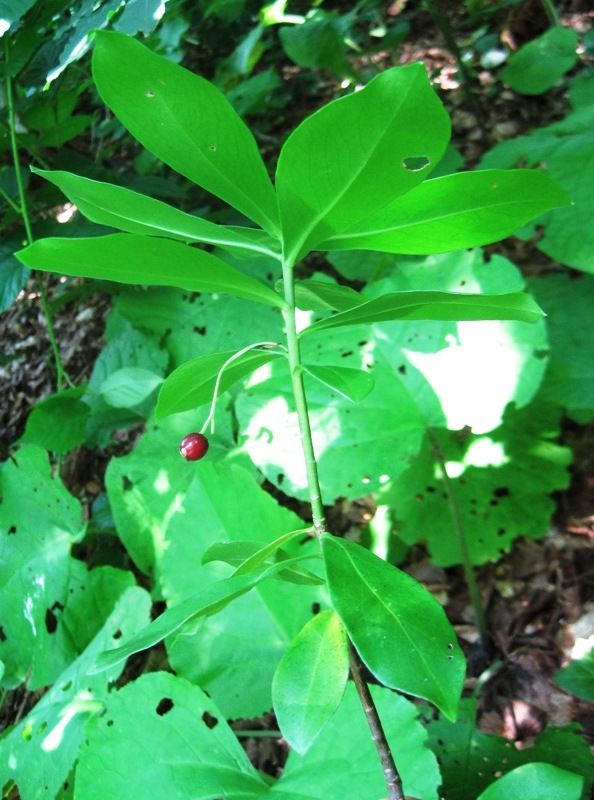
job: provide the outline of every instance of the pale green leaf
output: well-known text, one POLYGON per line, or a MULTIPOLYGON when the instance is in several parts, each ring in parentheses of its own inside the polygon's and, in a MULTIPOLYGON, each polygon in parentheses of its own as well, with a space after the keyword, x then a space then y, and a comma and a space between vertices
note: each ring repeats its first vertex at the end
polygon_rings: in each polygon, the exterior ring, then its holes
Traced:
POLYGON ((348 644, 345 631, 339 618, 333 611, 324 611, 315 616, 297 635, 278 665, 272 684, 272 701, 277 720, 284 737, 298 753, 303 754, 309 749, 325 724, 339 706, 345 689, 349 670, 348 644))
POLYGON ((556 673, 555 679, 558 684, 567 691, 590 702, 594 702, 594 649, 592 649, 580 658, 572 660, 568 665, 556 673))
POLYGON ((163 378, 151 371, 140 367, 125 367, 114 372, 101 384, 100 395, 107 404, 116 408, 133 408, 147 399, 163 382, 163 378))
POLYGON ((84 386, 73 389, 67 389, 49 396, 36 404, 29 415, 23 436, 22 441, 38 445, 57 454, 64 454, 78 446, 83 442, 90 409, 88 405, 80 399, 85 390, 84 386))
POLYGON ((9 779, 16 782, 21 800, 38 800, 55 796, 67 778, 85 738, 85 729, 90 718, 102 711, 104 700, 108 697, 109 685, 119 676, 119 669, 97 676, 89 675, 88 670, 99 652, 115 641, 124 641, 147 623, 150 615, 150 596, 138 587, 131 587, 122 595, 101 628, 82 655, 63 672, 24 719, 13 728, 0 742, 0 785, 4 786, 9 779))
POLYGON ((88 725, 88 741, 81 753, 76 776, 76 795, 79 800, 102 800, 106 798, 142 797, 146 800, 158 800, 165 795, 184 800, 212 800, 221 796, 229 800, 253 800, 266 792, 266 785, 253 767, 216 705, 197 687, 169 673, 159 672, 145 675, 116 692, 111 693, 106 703, 106 713, 88 725))

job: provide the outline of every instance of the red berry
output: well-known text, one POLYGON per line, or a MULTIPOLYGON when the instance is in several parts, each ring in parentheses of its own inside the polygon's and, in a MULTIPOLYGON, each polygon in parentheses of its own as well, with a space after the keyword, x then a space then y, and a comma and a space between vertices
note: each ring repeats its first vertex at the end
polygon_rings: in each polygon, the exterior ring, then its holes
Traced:
POLYGON ((208 451, 209 445, 208 439, 203 434, 194 432, 184 437, 180 444, 180 453, 187 461, 195 461, 204 457, 208 451))

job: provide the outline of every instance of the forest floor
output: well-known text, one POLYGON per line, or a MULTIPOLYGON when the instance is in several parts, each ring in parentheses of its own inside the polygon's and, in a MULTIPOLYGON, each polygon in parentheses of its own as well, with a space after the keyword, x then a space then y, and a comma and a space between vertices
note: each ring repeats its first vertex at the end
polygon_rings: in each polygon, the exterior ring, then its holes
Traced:
MULTIPOLYGON (((478 578, 493 636, 491 657, 496 668, 482 687, 479 725, 485 732, 502 735, 524 748, 548 724, 581 723, 588 741, 594 745, 594 706, 565 693, 553 680, 556 670, 567 662, 576 641, 590 636, 594 628, 594 425, 580 426, 567 422, 562 437, 575 453, 570 488, 557 496, 557 513, 548 537, 538 541, 520 539, 499 562, 478 569, 478 578)), ((562 118, 569 108, 563 86, 537 98, 525 98, 505 90, 492 93, 493 73, 480 70, 472 84, 472 100, 459 81, 455 58, 447 49, 429 17, 417 11, 410 36, 396 55, 397 64, 423 60, 433 77, 453 120, 453 142, 471 168, 494 143, 562 118)), ((3 404, 0 409, 0 458, 7 457, 10 447, 22 434, 28 413, 36 401, 53 391, 54 385, 46 324, 40 308, 38 285, 31 281, 16 303, 0 317, 0 330, 4 354, 13 359, 0 365, 3 404)), ((59 306, 54 313, 54 325, 64 366, 76 384, 85 382, 103 345, 103 330, 111 299, 105 295, 95 295, 59 306)), ((486 662, 477 649, 478 631, 466 621, 472 617, 461 568, 444 569, 431 565, 422 546, 413 549, 405 569, 426 584, 443 603, 471 660, 467 688, 473 687, 486 662)), ((138 428, 116 432, 113 445, 102 452, 81 448, 68 456, 61 467, 65 483, 87 508, 104 489, 104 469, 110 457, 129 451, 142 430, 138 428)), ((567 269, 551 262, 530 243, 511 238, 493 247, 528 274, 567 269)), ((243 740, 256 766, 275 775, 283 764, 287 752, 284 743, 264 737, 243 740)), ((369 516, 373 504, 366 498, 356 503, 338 502, 328 513, 334 529, 353 535, 369 516)), ((319 84, 318 93, 294 104, 277 133, 278 139, 307 113, 337 92, 336 79, 326 74, 319 84)), ((505 31, 509 42, 518 45, 538 34, 547 26, 539 3, 534 4, 532 15, 510 17, 505 31)), ((4 705, 1 723, 14 724, 39 697, 16 691, 4 705)), ((585 3, 567 3, 562 22, 582 31, 592 27, 594 16, 585 3)), ((276 727, 272 714, 258 720, 238 721, 235 729, 268 729, 276 727)), ((59 303, 61 285, 58 279, 48 280, 49 299, 59 303)), ((144 670, 145 655, 132 660, 128 672, 144 670)), ((392 63, 393 54, 377 52, 372 58, 392 63)))

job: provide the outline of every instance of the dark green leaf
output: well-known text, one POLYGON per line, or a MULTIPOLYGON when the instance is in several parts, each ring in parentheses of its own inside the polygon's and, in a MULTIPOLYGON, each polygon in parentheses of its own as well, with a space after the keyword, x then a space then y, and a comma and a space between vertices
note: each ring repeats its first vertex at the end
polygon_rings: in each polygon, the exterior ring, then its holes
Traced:
POLYGON ((174 286, 192 291, 223 292, 282 308, 283 301, 272 289, 235 269, 220 259, 202 250, 165 239, 123 233, 97 237, 73 239, 61 238, 42 239, 17 253, 18 259, 31 268, 75 276, 97 278, 128 284, 174 286))
POLYGON ((557 683, 567 691, 590 702, 594 702, 594 648, 579 659, 572 660, 569 665, 556 673, 555 678, 557 683))
POLYGON ((274 235, 279 228, 275 194, 253 136, 222 93, 211 83, 151 51, 133 39, 114 32, 101 32, 97 33, 93 59, 93 75, 101 97, 136 139, 147 149, 178 172, 232 205, 274 235))
POLYGON ((443 155, 449 138, 450 126, 447 114, 430 85, 423 64, 414 64, 384 71, 365 88, 328 104, 301 123, 284 144, 277 167, 277 186, 286 256, 289 261, 294 261, 320 242, 349 229, 384 206, 395 197, 409 191, 426 177, 443 155), (419 171, 408 168, 406 160, 415 157, 427 158, 427 167, 419 171))
POLYGON ((540 36, 527 43, 511 56, 505 68, 499 73, 499 77, 508 85, 517 92, 528 95, 539 95, 551 88, 557 80, 572 68, 578 58, 577 52, 578 38, 577 32, 568 27, 557 26, 551 28, 540 36))
MULTIPOLYGON (((157 418, 195 408, 212 400, 215 384, 220 370, 227 360, 233 356, 234 351, 200 356, 181 365, 167 378, 160 391, 156 411, 157 418)), ((255 349, 247 352, 230 363, 223 371, 218 391, 220 395, 236 382, 270 361, 280 356, 277 352, 255 349)))
POLYGON ((522 798, 522 800, 552 800, 557 797, 561 800, 579 800, 582 791, 583 777, 549 764, 539 763, 531 763, 518 767, 497 780, 481 793, 477 800, 508 800, 512 797, 522 798))
POLYGON ((49 171, 32 168, 34 172, 57 186, 86 217, 96 223, 117 228, 128 233, 161 235, 186 242, 201 242, 232 250, 240 249, 273 255, 278 244, 261 230, 226 226, 222 226, 181 211, 163 202, 123 187, 86 178, 64 171, 49 171))
POLYGON ((355 543, 325 535, 322 541, 329 590, 333 605, 345 625, 350 638, 367 667, 384 685, 431 701, 449 718, 455 719, 465 672, 464 656, 457 642, 456 635, 440 605, 424 587, 412 578, 355 543))
POLYGON ((59 454, 64 454, 81 444, 84 439, 87 421, 90 413, 90 407, 80 399, 85 387, 73 389, 68 389, 50 396, 36 404, 28 417, 24 434, 22 440, 29 443, 36 444, 49 451, 59 454))
POLYGON ((354 325, 403 320, 469 321, 492 320, 517 320, 525 322, 536 322, 545 315, 531 297, 524 293, 517 293, 494 295, 479 295, 425 291, 408 291, 387 294, 373 299, 351 309, 315 323, 302 332, 302 336, 321 330, 348 325, 354 325))
POLYGON ((339 706, 347 683, 349 667, 348 647, 346 633, 338 616, 332 611, 323 611, 310 620, 294 639, 277 667, 272 686, 272 695, 275 714, 284 737, 298 753, 303 754, 308 750, 324 725, 339 706))
POLYGON ((458 173, 427 181, 383 208, 379 213, 362 221, 347 231, 320 244, 320 250, 364 249, 403 254, 420 255, 437 253, 487 244, 505 238, 529 221, 549 210, 569 204, 570 199, 564 190, 544 171, 526 170, 488 170, 458 173))

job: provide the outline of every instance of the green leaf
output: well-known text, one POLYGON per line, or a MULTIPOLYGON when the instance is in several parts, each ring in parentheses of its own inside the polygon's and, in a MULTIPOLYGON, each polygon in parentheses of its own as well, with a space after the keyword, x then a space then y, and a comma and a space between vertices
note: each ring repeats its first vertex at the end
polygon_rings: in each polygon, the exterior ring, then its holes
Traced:
POLYGON ((291 541, 297 537, 302 537, 308 533, 308 529, 301 529, 291 531, 280 536, 268 544, 260 548, 238 565, 233 575, 238 575, 250 573, 266 561, 268 557, 274 554, 285 544, 291 541))
POLYGON ((8 309, 26 284, 30 274, 29 270, 16 259, 12 253, 21 246, 22 242, 18 240, 11 240, 4 236, 4 240, 0 247, 0 313, 8 309))
POLYGON ((116 692, 112 692, 106 703, 106 713, 88 725, 88 742, 82 751, 76 776, 76 793, 78 800, 99 800, 106 797, 118 798, 139 797, 154 800, 165 795, 185 800, 212 800, 221 796, 233 800, 252 800, 266 792, 266 785, 251 764, 217 706, 197 687, 171 674, 159 672, 144 675, 116 692))
MULTIPOLYGON (((327 800, 334 797, 343 800, 371 800, 386 796, 385 780, 354 684, 350 681, 338 710, 328 721, 307 753, 302 757, 293 749, 284 767, 282 778, 270 789, 269 800, 327 800)), ((439 799, 438 788, 441 782, 437 760, 427 746, 427 733, 423 724, 417 719, 418 709, 412 702, 382 687, 373 685, 370 689, 401 776, 406 796, 433 800, 439 799)))
MULTIPOLYGON (((155 413, 157 418, 193 409, 211 401, 219 371, 226 361, 234 355, 234 351, 200 356, 181 365, 168 377, 161 388, 155 413)), ((254 349, 247 352, 237 358, 224 369, 219 386, 219 395, 235 383, 253 372, 261 366, 278 357, 279 354, 269 350, 254 349)))
POLYGON ((275 193, 253 136, 222 93, 211 83, 151 51, 133 39, 113 32, 98 32, 93 55, 93 76, 101 97, 130 132, 144 147, 175 170, 233 206, 273 235, 277 234, 278 222, 275 193))
POLYGON ((303 755, 311 746, 325 724, 339 706, 346 686, 349 670, 348 646, 346 633, 338 616, 332 611, 323 611, 310 620, 294 639, 277 667, 272 686, 272 697, 275 714, 284 737, 297 752, 303 755))
POLYGON ((115 408, 107 404, 101 392, 104 383, 115 373, 128 368, 138 368, 162 376, 165 372, 168 360, 168 353, 160 347, 158 338, 154 335, 144 333, 134 328, 124 320, 114 310, 108 319, 106 335, 107 343, 95 362, 83 401, 91 407, 91 414, 88 421, 85 440, 85 444, 105 446, 112 442, 111 434, 114 430, 124 428, 149 417, 154 401, 150 397, 139 406, 132 408, 115 408))
POLYGON ((464 531, 470 560, 476 565, 499 559, 520 535, 538 539, 547 534, 555 508, 552 493, 568 487, 571 451, 557 443, 559 432, 559 410, 534 402, 520 411, 511 406, 506 410, 502 427, 487 434, 475 435, 437 430, 430 431, 421 452, 381 499, 393 508, 398 535, 408 544, 426 541, 433 562, 442 567, 462 563, 460 530, 464 531), (440 460, 446 465, 447 481, 440 460), (439 451, 440 459, 436 457, 434 447, 439 451))
MULTIPOLYGON (((221 561, 237 568, 233 575, 251 573, 261 565, 269 565, 277 561, 289 558, 287 554, 281 547, 277 540, 263 548, 260 542, 252 541, 220 542, 207 549, 201 563, 206 564, 215 561, 221 561), (271 553, 274 557, 270 558, 271 553)), ((315 553, 301 559, 292 559, 293 566, 282 569, 275 577, 293 583, 311 585, 324 585, 324 580, 308 570, 300 566, 297 561, 316 557, 315 553)), ((302 536, 307 532, 303 530, 284 535, 278 538, 287 541, 298 535, 302 536)))
MULTIPOLYGON (((536 247, 555 261, 594 274, 594 226, 590 225, 594 214, 594 203, 591 187, 594 182, 594 151, 592 144, 591 132, 594 125, 594 107, 592 87, 585 84, 584 99, 579 103, 580 94, 570 91, 572 103, 575 109, 565 119, 534 131, 528 135, 515 138, 498 144, 486 155, 481 163, 481 168, 504 168, 516 166, 538 166, 545 163, 549 174, 565 189, 572 199, 573 205, 551 211, 537 222, 544 227, 544 235, 538 237, 536 247)), ((533 236, 530 228, 524 235, 533 236)))
POLYGON ((505 68, 499 73, 499 77, 516 92, 527 95, 539 95, 551 88, 561 77, 573 67, 579 57, 577 53, 578 35, 574 30, 556 25, 523 46, 516 52, 511 55, 505 68))
POLYGON ((582 276, 580 280, 569 275, 556 274, 531 278, 528 285, 547 314, 546 322, 551 346, 550 356, 540 395, 544 401, 553 403, 565 409, 569 417, 578 422, 586 423, 594 419, 594 277, 582 276))
POLYGON ((272 567, 260 573, 228 578, 210 586, 205 590, 201 590, 181 603, 170 607, 134 637, 124 646, 109 650, 100 655, 91 670, 91 674, 99 673, 123 661, 133 654, 152 647, 176 631, 192 618, 214 614, 221 610, 234 599, 251 590, 256 584, 274 571, 277 567, 272 567))
POLYGON ((345 367, 303 364, 303 370, 317 380, 342 396, 355 403, 362 401, 371 391, 374 385, 374 379, 369 373, 364 371, 345 367))
POLYGON ((382 560, 359 545, 326 534, 321 541, 327 572, 328 586, 333 605, 342 620, 353 643, 367 667, 384 685, 430 701, 443 711, 448 718, 455 719, 465 672, 465 661, 454 631, 440 605, 425 588, 408 575, 382 560))
POLYGON ((548 764, 538 763, 531 763, 518 767, 492 783, 476 800, 507 800, 511 797, 521 797, 525 800, 550 800, 557 798, 564 800, 579 800, 582 791, 583 777, 548 764))
POLYGON ((44 399, 35 405, 28 418, 22 440, 27 443, 36 444, 56 454, 64 454, 78 446, 83 442, 90 409, 88 405, 79 398, 85 392, 83 387, 58 392, 44 399))
POLYGON ((590 702, 594 702, 594 649, 592 649, 579 659, 572 660, 568 666, 558 671, 555 676, 555 680, 562 688, 578 697, 582 698, 590 702))
POLYGON ((116 305, 118 312, 137 327, 141 327, 156 334, 169 351, 174 368, 198 356, 225 351, 238 351, 256 341, 283 341, 282 318, 273 307, 261 307, 255 316, 252 302, 226 295, 203 295, 199 297, 180 290, 169 288, 142 288, 123 288, 117 298, 116 305))
POLYGON ((56 185, 87 218, 96 223, 116 228, 132 234, 160 235, 186 242, 200 242, 231 250, 245 250, 274 256, 279 244, 262 231, 255 229, 219 225, 179 210, 163 202, 123 187, 90 179, 65 171, 51 171, 32 168, 33 172, 56 185))
MULTIPOLYGON (((229 565, 212 563, 200 567, 205 552, 215 543, 255 540, 263 547, 278 537, 279 533, 303 527, 303 520, 281 506, 259 486, 253 474, 238 465, 212 461, 189 464, 179 457, 178 444, 189 423, 186 415, 175 415, 156 426, 151 424, 130 455, 110 461, 106 478, 109 498, 119 536, 141 570, 153 576, 172 610, 197 592, 197 574, 204 590, 232 573, 229 565)), ((279 579, 262 582, 213 617, 200 617, 166 642, 170 662, 178 674, 207 688, 229 718, 256 716, 271 708, 270 687, 275 667, 293 637, 312 614, 311 605, 324 599, 319 587, 294 586, 279 579)), ((290 558, 319 552, 317 542, 294 539, 283 546, 290 558)), ((221 454, 237 459, 232 445, 221 450, 221 454)), ((285 561, 279 569, 298 569, 285 561)), ((216 453, 214 440, 210 452, 216 453)))
POLYGON ((279 36, 284 51, 293 62, 302 67, 328 69, 339 75, 352 77, 354 73, 347 58, 345 39, 348 34, 348 15, 339 15, 335 12, 326 13, 317 8, 314 16, 306 19, 300 24, 280 27, 279 36))
POLYGON ((105 402, 109 405, 116 408, 133 408, 147 399, 163 382, 163 378, 151 371, 140 367, 125 367, 111 374, 101 385, 100 393, 105 402))
POLYGON ((314 323, 302 332, 301 336, 326 329, 350 325, 360 325, 398 320, 467 321, 498 320, 515 320, 534 323, 543 318, 544 313, 530 296, 524 293, 517 293, 494 295, 477 295, 428 291, 409 291, 387 294, 377 297, 351 309, 314 323))
MULTIPOLYGON (((510 740, 486 734, 475 727, 476 699, 469 698, 461 701, 459 717, 454 724, 442 718, 428 722, 429 745, 439 759, 442 773, 442 795, 450 800, 476 800, 478 794, 489 786, 496 774, 505 774, 524 764, 542 762, 566 769, 585 778, 584 800, 592 783, 594 758, 577 725, 562 727, 549 727, 537 736, 532 746, 518 750, 510 740)), ((514 797, 517 793, 511 792, 507 797, 514 797)))
POLYGON ((497 241, 510 235, 521 226, 545 212, 557 207, 569 205, 570 199, 562 188, 544 171, 526 170, 488 170, 458 173, 426 181, 405 195, 388 204, 378 213, 360 222, 353 228, 320 244, 320 250, 363 249, 404 254, 421 255, 477 246, 497 241))
POLYGON ((0 639, 0 658, 5 664, 4 684, 13 689, 26 679, 30 690, 50 684, 76 656, 71 637, 61 619, 61 612, 67 604, 70 577, 75 563, 70 556, 71 545, 83 538, 84 527, 80 505, 66 490, 59 479, 52 479, 47 453, 35 445, 27 445, 14 454, 2 467, 0 474, 0 496, 4 499, 0 505, 0 604, 2 608, 2 635, 0 639))
POLYGON ((276 179, 286 258, 293 262, 319 243, 346 230, 380 209, 395 197, 409 191, 424 179, 438 162, 446 149, 450 131, 449 118, 430 85, 423 64, 414 64, 385 71, 372 80, 366 88, 329 103, 301 123, 285 142, 279 158, 276 179), (409 158, 423 157, 427 167, 416 171, 407 166, 409 158))
POLYGON ((85 738, 85 730, 90 717, 102 710, 102 701, 108 698, 110 683, 116 680, 120 673, 119 669, 97 676, 89 675, 88 670, 99 652, 116 640, 123 641, 148 622, 150 615, 150 598, 148 593, 138 587, 130 587, 119 599, 103 625, 83 653, 62 673, 25 718, 12 729, 0 742, 0 785, 4 786, 7 781, 14 780, 19 788, 19 797, 23 800, 38 800, 43 797, 54 798, 67 778, 85 738))
POLYGON ((235 269, 220 259, 204 251, 165 239, 122 233, 105 236, 73 239, 59 238, 42 239, 17 253, 18 259, 31 268, 73 276, 97 278, 127 284, 167 286, 175 286, 192 291, 223 292, 279 307, 283 307, 283 301, 272 289, 235 269))
POLYGON ((344 311, 363 303, 367 298, 349 287, 340 285, 329 281, 313 280, 295 281, 295 296, 297 308, 318 311, 333 310, 344 311))

